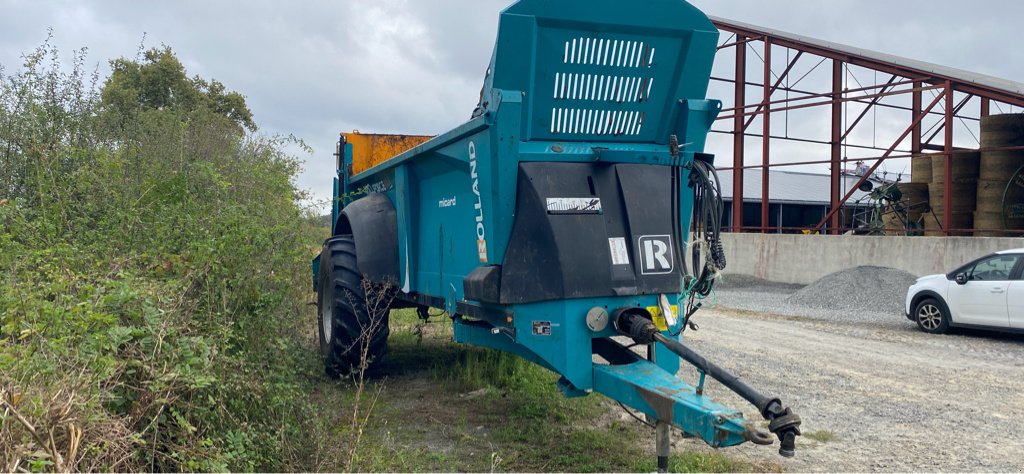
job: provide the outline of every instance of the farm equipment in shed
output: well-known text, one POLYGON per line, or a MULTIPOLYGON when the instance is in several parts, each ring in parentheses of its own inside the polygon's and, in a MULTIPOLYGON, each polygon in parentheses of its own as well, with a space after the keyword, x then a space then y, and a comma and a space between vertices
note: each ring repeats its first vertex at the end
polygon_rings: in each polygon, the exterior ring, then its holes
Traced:
POLYGON ((359 331, 369 312, 362 302, 368 282, 393 287, 395 307, 438 308, 453 316, 455 341, 511 352, 562 375, 557 386, 567 397, 599 392, 656 420, 659 469, 667 468, 669 425, 719 448, 747 442, 773 444, 771 436, 704 394, 704 375, 713 377, 755 405, 781 443, 780 454, 792 457, 801 419, 777 399, 764 396, 685 346, 680 339, 726 261, 718 236, 722 207, 712 156, 703 153, 707 135, 722 103, 705 99, 719 33, 703 13, 681 0, 620 1, 616 0, 521 0, 502 12, 497 41, 478 106, 470 121, 435 138, 344 134, 339 142, 332 235, 313 264, 323 353, 328 374, 343 374, 358 363, 352 356, 352 345, 363 336, 371 358, 384 354, 387 325, 362 336, 359 331), (682 359, 696 367, 701 379, 695 387, 676 377, 682 359), (615 339, 620 335, 649 349, 645 359, 615 339))

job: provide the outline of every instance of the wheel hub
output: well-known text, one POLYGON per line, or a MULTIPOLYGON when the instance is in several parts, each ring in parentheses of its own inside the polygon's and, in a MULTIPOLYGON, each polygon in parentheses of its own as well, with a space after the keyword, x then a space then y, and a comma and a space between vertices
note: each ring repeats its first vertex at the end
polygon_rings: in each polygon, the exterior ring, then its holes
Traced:
POLYGON ((329 304, 325 304, 320 312, 320 316, 323 333, 324 342, 329 343, 332 335, 333 319, 333 310, 329 304))
POLYGON ((935 330, 940 326, 942 317, 940 310, 936 306, 928 304, 921 307, 918 312, 918 317, 919 321, 923 327, 929 330, 935 330))

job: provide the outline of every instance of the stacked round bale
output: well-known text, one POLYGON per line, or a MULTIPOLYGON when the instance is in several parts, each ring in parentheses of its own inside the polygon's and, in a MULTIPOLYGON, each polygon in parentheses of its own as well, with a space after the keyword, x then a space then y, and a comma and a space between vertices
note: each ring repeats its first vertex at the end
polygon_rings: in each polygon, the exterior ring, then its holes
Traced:
POLYGON ((1021 234, 1007 234, 1005 230, 1024 230, 1024 150, 1002 150, 998 148, 1024 147, 1024 114, 1005 114, 985 117, 981 118, 981 144, 983 149, 997 149, 992 151, 986 151, 981 154, 980 173, 977 190, 977 206, 975 218, 976 235, 985 236, 1004 236, 1021 234))
POLYGON ((913 156, 911 162, 911 182, 916 183, 922 183, 927 184, 931 182, 933 176, 932 161, 932 156, 927 154, 919 154, 913 156))
POLYGON ((945 235, 942 229, 957 229, 951 235, 958 236, 971 235, 970 229, 974 227, 974 217, 977 201, 977 189, 980 173, 981 154, 977 152, 955 152, 952 156, 950 162, 951 219, 949 223, 945 222, 946 154, 930 154, 932 163, 932 179, 929 185, 929 200, 931 211, 925 218, 926 235, 937 236, 945 235))
POLYGON ((884 221, 887 235, 915 235, 920 226, 924 213, 929 207, 929 184, 932 179, 932 157, 928 155, 917 155, 912 158, 911 165, 911 182, 900 182, 897 186, 902 195, 900 203, 887 210, 884 216, 884 221))

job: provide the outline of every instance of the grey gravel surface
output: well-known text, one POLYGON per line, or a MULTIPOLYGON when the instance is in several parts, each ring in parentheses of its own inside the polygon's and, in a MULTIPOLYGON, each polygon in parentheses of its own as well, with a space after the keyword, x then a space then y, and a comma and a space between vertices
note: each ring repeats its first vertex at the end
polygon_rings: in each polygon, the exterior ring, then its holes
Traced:
MULTIPOLYGON (((723 450, 725 454, 743 460, 778 463, 789 471, 948 472, 968 471, 1017 472, 1024 470, 1024 336, 979 332, 962 332, 944 336, 924 334, 899 311, 875 311, 814 308, 789 302, 790 296, 801 289, 748 279, 744 284, 722 285, 718 292, 718 306, 698 312, 699 331, 685 333, 686 344, 767 394, 779 397, 802 416, 804 432, 835 437, 827 442, 801 437, 795 459, 779 458, 776 446, 766 447, 748 444, 723 450)), ((761 420, 755 408, 713 381, 708 386, 708 395, 725 405, 742 410, 748 419, 761 420)), ((711 449, 696 440, 682 440, 683 449, 711 449)), ((684 369, 680 375, 686 380, 697 380, 693 369, 684 369)))
MULTIPOLYGON (((719 309, 705 313, 700 331, 686 333, 686 344, 767 394, 779 397, 802 417, 804 433, 829 434, 835 439, 823 442, 800 437, 796 457, 788 460, 777 455, 777 446, 741 445, 722 452, 741 460, 778 463, 789 471, 839 472, 856 471, 879 472, 962 472, 966 471, 1017 472, 1024 470, 1024 337, 977 332, 943 336, 925 334, 904 318, 900 327, 885 327, 748 313, 719 309)), ((716 383, 708 384, 708 395, 729 407, 742 410, 747 419, 761 420, 755 408, 716 383)), ((684 440, 683 449, 710 449, 695 440, 684 440)), ((684 369, 680 375, 686 380, 697 380, 693 369, 684 369)))

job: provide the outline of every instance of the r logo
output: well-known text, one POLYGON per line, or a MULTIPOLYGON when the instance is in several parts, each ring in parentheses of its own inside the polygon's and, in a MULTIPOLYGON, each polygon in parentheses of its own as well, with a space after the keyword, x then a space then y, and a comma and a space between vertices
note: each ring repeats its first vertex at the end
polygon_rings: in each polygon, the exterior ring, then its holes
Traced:
POLYGON ((646 275, 668 274, 674 270, 674 257, 671 242, 671 236, 666 235, 660 236, 643 236, 639 238, 639 244, 641 255, 641 274, 646 275))

